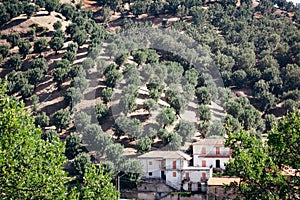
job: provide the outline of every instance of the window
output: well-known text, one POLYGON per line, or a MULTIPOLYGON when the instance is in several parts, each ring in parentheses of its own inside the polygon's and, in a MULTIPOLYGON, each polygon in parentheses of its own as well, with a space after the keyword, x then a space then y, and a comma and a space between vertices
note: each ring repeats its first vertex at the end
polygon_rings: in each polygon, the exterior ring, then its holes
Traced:
POLYGON ((152 176, 152 172, 149 172, 149 176, 152 176))
POLYGON ((173 177, 176 177, 176 172, 173 172, 173 177))
POLYGON ((220 168, 220 160, 216 160, 216 168, 220 168))
POLYGON ((206 179, 206 173, 202 173, 202 181, 205 181, 206 179))
POLYGON ((206 167, 206 160, 202 160, 202 167, 206 167))
POLYGON ((173 169, 176 169, 176 161, 173 161, 173 169))
POLYGON ((187 171, 185 175, 187 176, 185 177, 187 181, 188 179, 189 181, 189 173, 187 171))
POLYGON ((206 147, 202 147, 201 154, 206 154, 206 147))
POLYGON ((192 191, 192 183, 188 183, 188 191, 192 191))
POLYGON ((220 154, 220 147, 216 147, 216 154, 220 154))
POLYGON ((152 161, 149 161, 149 165, 152 165, 152 161))

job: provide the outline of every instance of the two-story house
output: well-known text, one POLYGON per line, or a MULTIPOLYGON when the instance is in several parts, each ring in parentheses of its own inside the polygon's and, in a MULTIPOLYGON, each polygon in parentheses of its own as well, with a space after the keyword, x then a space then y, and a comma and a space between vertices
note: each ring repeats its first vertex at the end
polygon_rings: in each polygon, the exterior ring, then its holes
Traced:
POLYGON ((192 158, 187 154, 180 151, 152 151, 138 157, 144 167, 144 174, 142 178, 160 179, 164 180, 166 184, 178 190, 183 189, 185 190, 196 191, 201 187, 201 182, 206 182, 212 175, 212 168, 206 167, 198 167, 190 166, 189 162, 192 158))
POLYGON ((225 165, 224 163, 228 162, 230 158, 231 152, 230 148, 224 147, 224 145, 225 139, 202 139, 196 143, 193 144, 193 164, 194 166, 205 167, 209 166, 208 167, 212 166, 215 169, 225 169, 225 165))

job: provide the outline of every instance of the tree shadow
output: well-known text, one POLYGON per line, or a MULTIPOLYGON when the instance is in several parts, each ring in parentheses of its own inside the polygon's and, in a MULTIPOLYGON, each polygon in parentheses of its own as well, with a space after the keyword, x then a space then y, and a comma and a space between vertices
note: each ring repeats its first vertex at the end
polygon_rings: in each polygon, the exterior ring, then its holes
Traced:
POLYGON ((51 81, 49 80, 53 77, 49 76, 45 76, 41 82, 41 83, 38 84, 36 88, 35 92, 41 91, 45 89, 51 85, 52 83, 53 85, 53 81, 51 81))
POLYGON ((24 22, 28 19, 26 18, 19 19, 21 18, 17 19, 16 19, 3 26, 4 27, 0 28, 0 31, 5 31, 3 30, 9 29, 22 23, 23 22, 24 22))
POLYGON ((101 96, 101 95, 103 88, 104 87, 98 87, 92 90, 87 93, 84 94, 84 99, 87 100, 93 100, 101 96))
POLYGON ((55 103, 44 107, 40 110, 43 112, 46 112, 47 115, 50 115, 61 109, 66 107, 65 101, 63 100, 60 101, 55 103))
POLYGON ((105 132, 110 129, 112 129, 114 124, 115 124, 115 120, 114 117, 110 116, 109 118, 108 116, 106 120, 105 118, 105 123, 101 124, 102 130, 105 132))
POLYGON ((133 140, 132 142, 128 136, 125 136, 120 139, 118 140, 115 140, 122 145, 125 147, 123 148, 134 148, 135 150, 136 146, 137 145, 132 144, 133 142, 133 140))
POLYGON ((68 87, 69 86, 64 86, 59 90, 60 91, 56 90, 50 93, 44 93, 40 95, 39 94, 40 100, 40 102, 51 101, 57 98, 62 97, 63 97, 66 92, 66 90, 68 87))
POLYGON ((152 143, 152 147, 159 149, 162 149, 160 148, 164 147, 163 142, 160 140, 152 143))
POLYGON ((144 122, 148 120, 149 118, 149 113, 144 113, 146 114, 141 114, 131 115, 131 118, 134 118, 140 120, 142 122, 144 122))
POLYGON ((42 12, 44 13, 38 13, 33 16, 35 17, 39 17, 50 16, 49 13, 48 13, 42 12))
POLYGON ((83 55, 78 55, 76 56, 76 60, 79 60, 87 57, 89 55, 87 54, 81 54, 83 55))

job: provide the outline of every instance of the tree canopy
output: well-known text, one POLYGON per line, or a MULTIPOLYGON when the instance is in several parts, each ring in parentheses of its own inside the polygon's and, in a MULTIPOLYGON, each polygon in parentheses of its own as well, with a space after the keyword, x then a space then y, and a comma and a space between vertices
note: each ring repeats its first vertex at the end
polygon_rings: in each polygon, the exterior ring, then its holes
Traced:
POLYGON ((250 132, 241 131, 235 134, 230 134, 226 141, 225 145, 233 149, 232 158, 226 166, 225 174, 237 176, 242 179, 239 183, 233 183, 228 187, 235 187, 240 193, 240 195, 247 199, 295 199, 299 193, 298 189, 300 182, 300 177, 293 175, 287 175, 283 170, 284 167, 293 168, 299 168, 299 143, 298 141, 300 130, 299 126, 300 112, 293 112, 284 117, 278 125, 272 130, 268 136, 268 141, 266 145, 265 143, 250 132))

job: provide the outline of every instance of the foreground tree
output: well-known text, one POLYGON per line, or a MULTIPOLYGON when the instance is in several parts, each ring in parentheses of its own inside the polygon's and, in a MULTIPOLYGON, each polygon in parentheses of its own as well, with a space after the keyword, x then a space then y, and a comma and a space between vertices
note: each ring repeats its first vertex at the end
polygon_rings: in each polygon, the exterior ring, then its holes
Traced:
POLYGON ((1 120, 0 131, 0 199, 72 199, 76 200, 83 199, 111 199, 115 200, 119 199, 119 194, 112 184, 110 175, 104 172, 102 167, 98 168, 93 165, 84 169, 84 176, 83 185, 78 179, 78 184, 68 184, 72 180, 63 169, 66 162, 64 154, 64 145, 55 134, 48 132, 46 138, 43 135, 41 138, 42 130, 34 126, 34 120, 24 108, 24 105, 18 102, 4 94, 3 86, 0 84, 0 122, 1 120))
POLYGON ((300 169, 300 157, 299 153, 300 147, 299 141, 300 135, 300 111, 290 113, 285 117, 283 118, 278 126, 272 130, 268 136, 268 143, 270 147, 271 154, 274 158, 276 164, 283 164, 291 167, 295 169, 300 169))
POLYGON ((23 109, 24 105, 3 94, 3 87, 1 86, 0 118, 1 122, 0 129, 0 176, 2 177, 0 180, 0 199, 63 199, 66 192, 65 185, 68 180, 64 171, 63 172, 63 167, 65 160, 63 143, 56 138, 50 143, 41 139, 41 135, 42 131, 34 126, 34 119, 23 109))
POLYGON ((118 200, 120 196, 119 192, 117 191, 115 187, 111 182, 111 176, 107 173, 104 172, 104 168, 102 166, 96 167, 95 165, 91 165, 86 167, 85 168, 83 183, 81 184, 76 184, 74 188, 72 189, 71 190, 70 194, 67 199, 105 199, 118 200))
POLYGON ((299 143, 298 141, 300 129, 300 112, 292 113, 285 117, 277 127, 272 131, 268 137, 268 143, 265 144, 252 133, 243 131, 235 134, 230 134, 225 144, 233 150, 232 158, 226 166, 226 174, 237 176, 241 178, 240 182, 231 183, 230 187, 236 188, 239 192, 239 196, 248 199, 262 199, 266 200, 273 199, 297 199, 300 193, 298 188, 300 184, 300 178, 297 176, 289 176, 282 172, 282 166, 286 166, 294 168, 299 168, 299 143))

